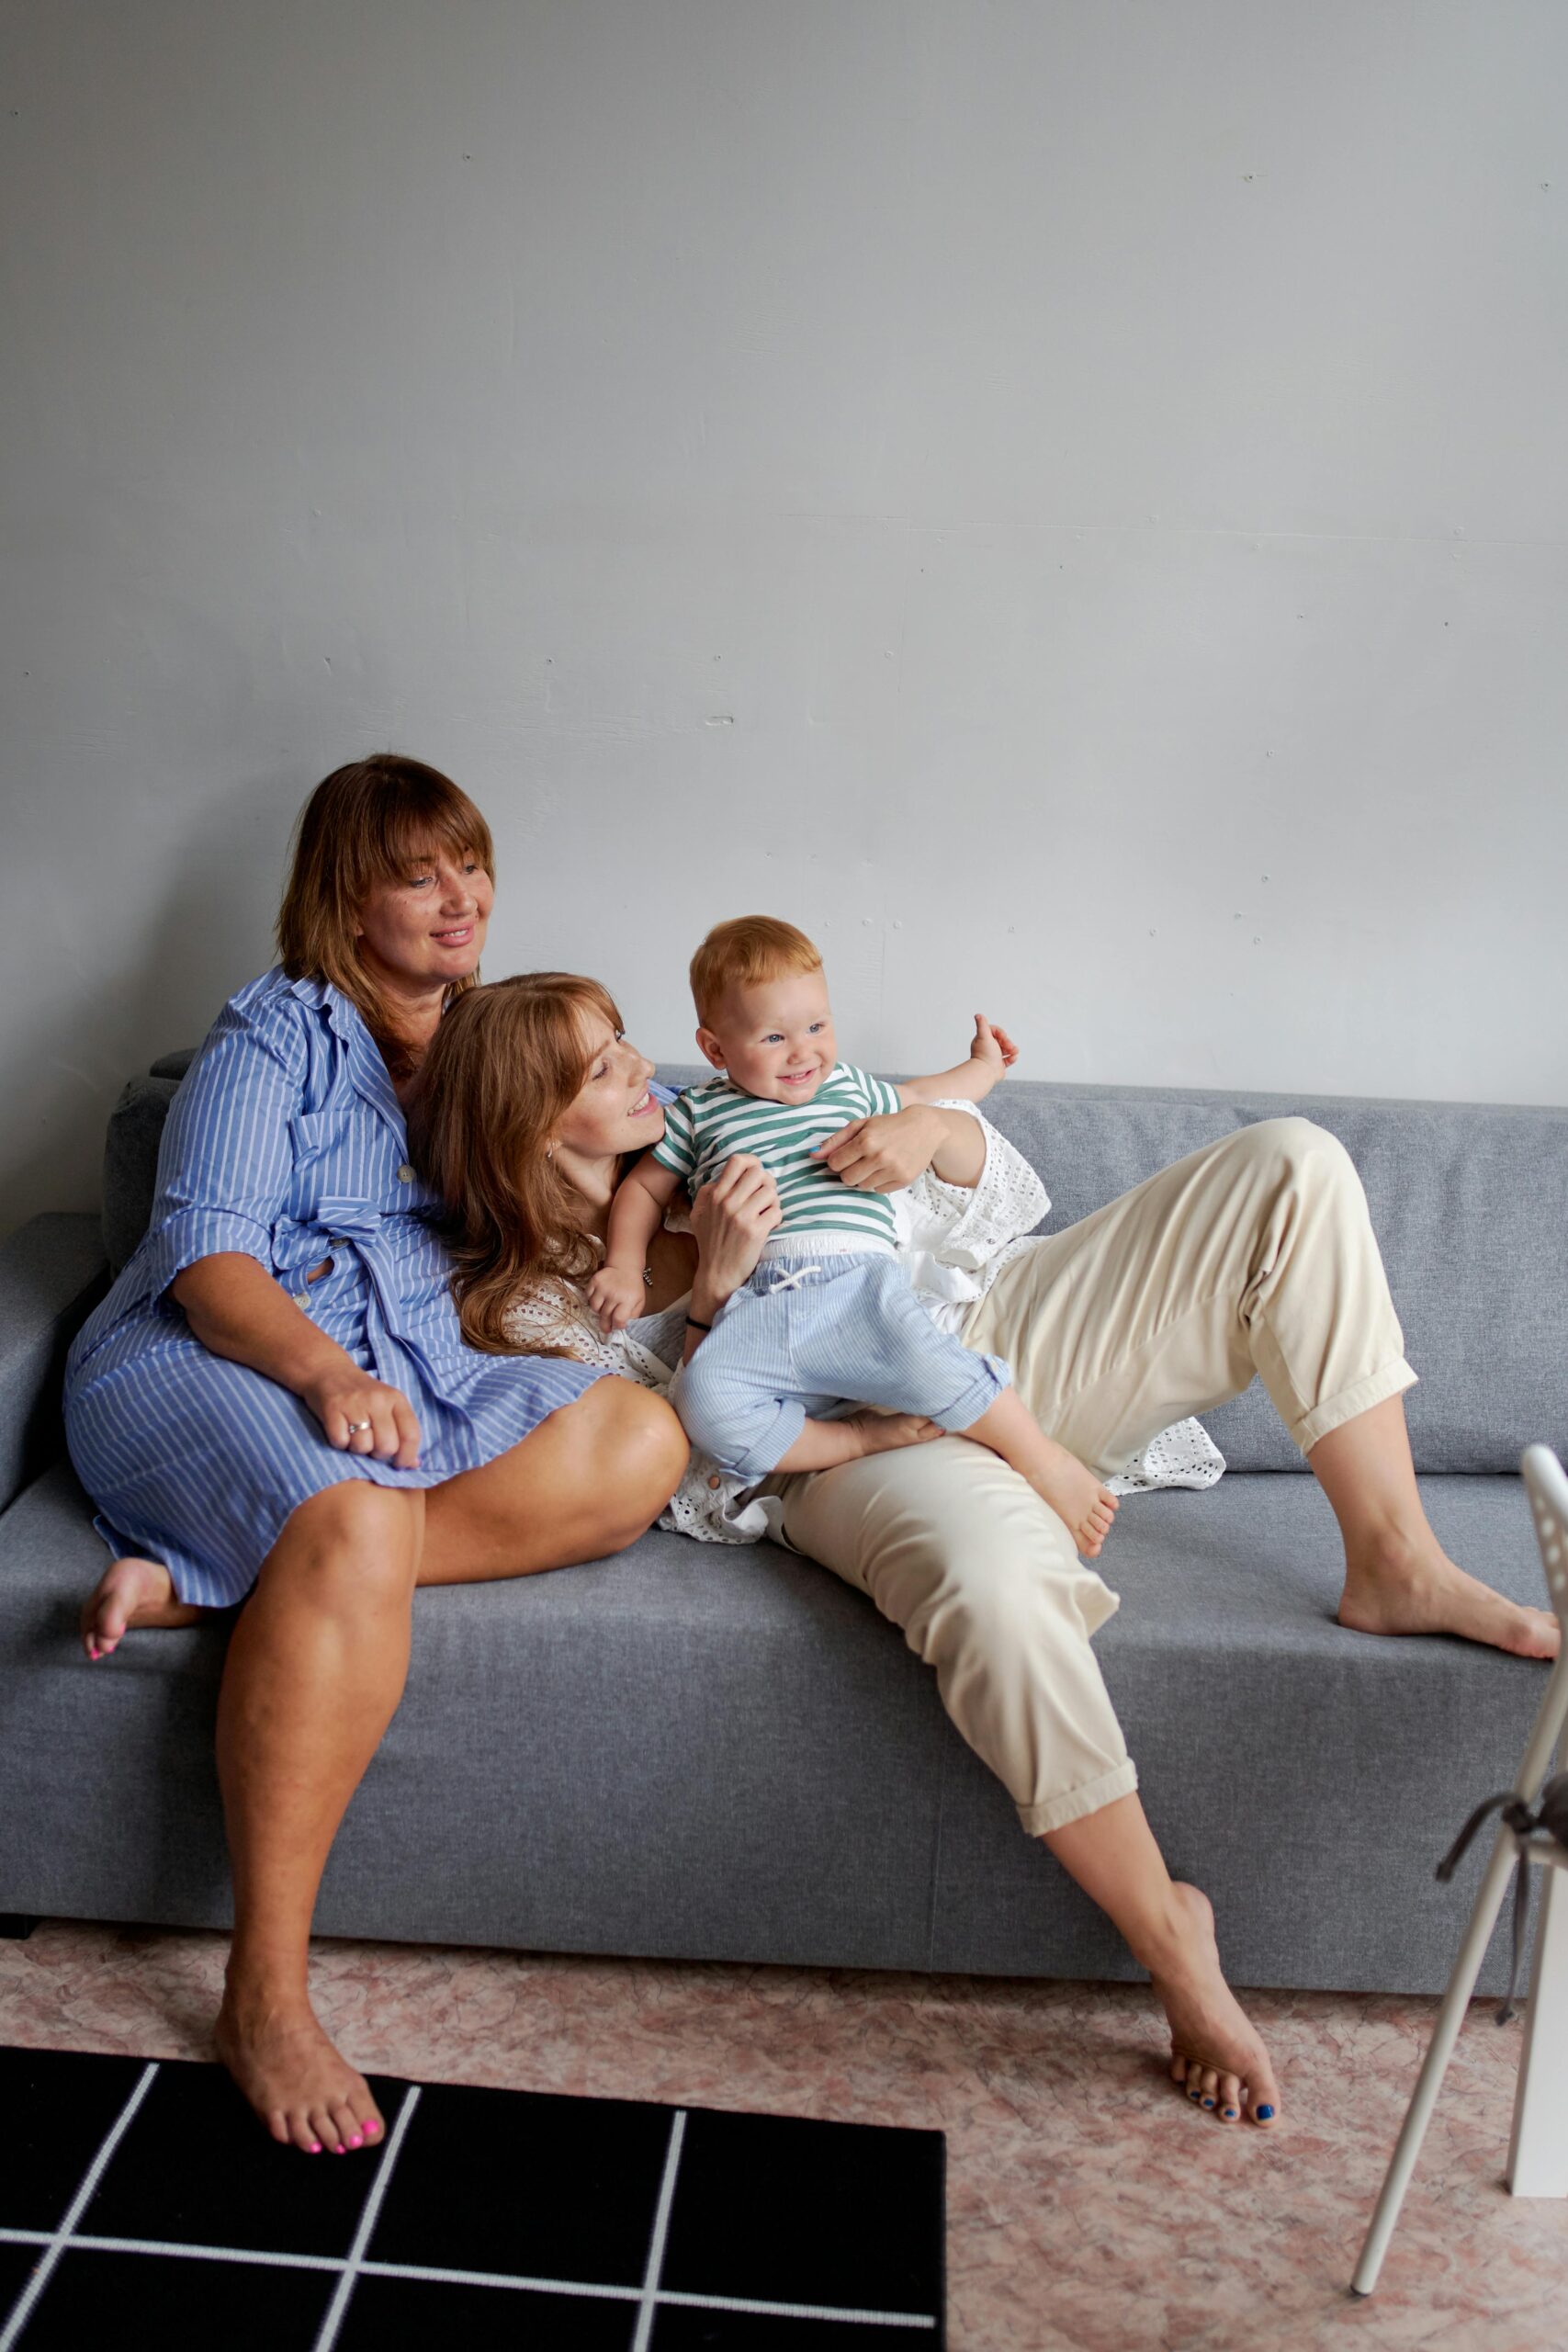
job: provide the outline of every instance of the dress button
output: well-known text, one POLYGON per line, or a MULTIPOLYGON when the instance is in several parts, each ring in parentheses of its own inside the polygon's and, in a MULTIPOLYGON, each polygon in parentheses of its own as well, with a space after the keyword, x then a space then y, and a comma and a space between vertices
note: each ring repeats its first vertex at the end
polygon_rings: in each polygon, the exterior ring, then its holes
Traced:
POLYGON ((398 1181, 402 1183, 411 1183, 414 1179, 415 1171, 412 1165, 405 1161, 397 1170, 398 1181))

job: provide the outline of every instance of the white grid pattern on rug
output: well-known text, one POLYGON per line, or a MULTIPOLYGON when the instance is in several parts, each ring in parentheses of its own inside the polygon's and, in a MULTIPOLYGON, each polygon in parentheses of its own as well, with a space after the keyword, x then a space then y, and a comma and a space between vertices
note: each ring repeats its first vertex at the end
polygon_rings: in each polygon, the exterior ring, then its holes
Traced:
POLYGON ((674 2109, 643 2282, 633 2286, 367 2260, 367 2248, 422 2091, 411 2085, 404 2098, 347 2255, 333 2256, 82 2233, 77 2228, 108 2165, 159 2072, 159 2062, 150 2062, 98 2147, 60 2224, 52 2231, 0 2228, 0 2244, 39 2245, 43 2256, 0 2330, 0 2352, 17 2346, 56 2267, 66 2251, 132 2254, 337 2273, 337 2286, 313 2342, 312 2352, 332 2352, 355 2285, 361 2278, 392 2278, 623 2301, 637 2308, 629 2352, 648 2352, 656 2314, 661 2304, 795 2319, 936 2331, 934 2315, 703 2294, 663 2288, 661 2271, 687 2118, 685 2109, 674 2109))

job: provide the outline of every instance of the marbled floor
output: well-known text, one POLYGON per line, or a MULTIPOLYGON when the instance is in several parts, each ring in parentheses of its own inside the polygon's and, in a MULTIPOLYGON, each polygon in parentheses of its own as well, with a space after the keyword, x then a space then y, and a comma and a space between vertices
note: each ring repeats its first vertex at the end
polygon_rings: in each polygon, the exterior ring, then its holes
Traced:
MULTIPOLYGON (((1353 2302, 1345 2288, 1417 2065, 1434 2004, 1426 2000, 1269 1993, 1249 2003, 1283 2073, 1285 2116, 1272 2133, 1214 2125, 1163 2079, 1157 2019, 1147 1995, 1131 1987, 577 1959, 340 1942, 317 1946, 313 1974, 323 2021, 359 2064, 416 2077, 939 2128, 948 2134, 950 2342, 964 2352, 1231 2352, 1231 2347, 1351 2347, 1366 2352, 1568 2352, 1568 2204, 1510 2199, 1502 2185, 1519 2029, 1493 2030, 1493 2003, 1472 2010, 1375 2298, 1353 2302)), ((27 1943, 0 1943, 0 2041, 173 2057, 205 2056, 224 1951, 216 1935, 45 1923, 27 1943)))

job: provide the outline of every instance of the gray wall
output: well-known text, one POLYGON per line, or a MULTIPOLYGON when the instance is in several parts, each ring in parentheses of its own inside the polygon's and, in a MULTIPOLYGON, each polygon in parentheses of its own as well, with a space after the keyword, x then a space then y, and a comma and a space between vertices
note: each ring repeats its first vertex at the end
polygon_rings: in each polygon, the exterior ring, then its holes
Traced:
POLYGON ((226 992, 265 965, 288 821, 315 778, 364 748, 406 747, 456 773, 496 824, 503 889, 488 969, 560 961, 610 979, 640 1041, 667 1055, 689 1046, 684 956, 708 920, 757 906, 801 920, 828 949, 845 1049, 889 1068, 948 1059, 980 1006, 1016 1027, 1031 1075, 1554 1102, 1564 1095, 1564 219, 1568 14, 1545 0, 18 0, 4 63, 5 842, 0 967, 5 1216, 95 1199, 101 1119, 125 1072, 201 1031, 226 992))

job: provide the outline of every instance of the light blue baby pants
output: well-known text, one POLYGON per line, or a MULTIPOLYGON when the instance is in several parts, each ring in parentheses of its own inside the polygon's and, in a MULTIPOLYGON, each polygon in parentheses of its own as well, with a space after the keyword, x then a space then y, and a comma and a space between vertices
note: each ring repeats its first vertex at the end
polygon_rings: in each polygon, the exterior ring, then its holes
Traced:
POLYGON ((850 1402, 920 1414, 954 1433, 973 1425, 1010 1382, 1005 1361, 978 1353, 941 1330, 920 1305, 895 1255, 835 1250, 814 1257, 807 1234, 789 1251, 765 1257, 748 1282, 725 1306, 701 1346, 676 1376, 670 1396, 694 1445, 724 1469, 754 1484, 773 1471, 809 1419, 824 1419, 834 1405, 850 1402))

